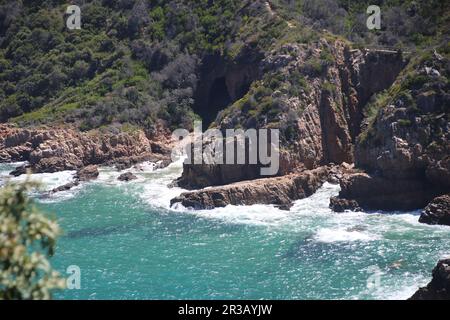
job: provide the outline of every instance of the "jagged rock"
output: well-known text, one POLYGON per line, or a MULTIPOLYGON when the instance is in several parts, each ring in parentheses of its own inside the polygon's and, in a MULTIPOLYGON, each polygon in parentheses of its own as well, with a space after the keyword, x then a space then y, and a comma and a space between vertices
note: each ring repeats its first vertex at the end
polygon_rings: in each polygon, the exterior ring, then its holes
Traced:
POLYGON ((134 180, 138 179, 137 176, 136 176, 130 172, 126 172, 128 173, 124 173, 119 176, 118 179, 120 181, 128 182, 134 180))
POLYGON ((333 211, 338 212, 345 212, 346 210, 353 211, 359 211, 363 210, 361 208, 356 200, 352 200, 342 199, 337 197, 333 197, 331 198, 330 199, 330 207, 333 211))
POLYGON ((445 259, 438 262, 432 273, 433 278, 429 284, 425 287, 418 290, 409 300, 450 300, 450 259, 445 259))
POLYGON ((88 181, 96 179, 99 175, 98 167, 95 165, 89 165, 77 171, 75 178, 76 179, 80 181, 88 181))
POLYGON ((328 178, 331 167, 320 167, 320 168, 295 174, 272 178, 266 178, 240 182, 220 187, 214 187, 192 192, 183 193, 178 197, 171 200, 171 205, 179 203, 188 208, 192 208, 197 210, 208 209, 230 205, 239 205, 270 204, 275 205, 282 209, 287 209, 291 207, 293 201, 307 197, 313 194, 328 178))
POLYGON ((416 179, 387 179, 383 177, 371 175, 364 173, 354 173, 345 176, 341 181, 341 190, 338 197, 344 201, 333 200, 333 204, 336 204, 336 209, 340 210, 340 204, 346 209, 351 209, 354 207, 359 207, 365 210, 370 210, 374 208, 382 210, 413 210, 425 207, 429 202, 441 192, 439 188, 416 179), (349 203, 349 207, 344 206, 349 203))
POLYGON ((165 137, 154 137, 158 142, 150 141, 142 131, 115 134, 96 131, 84 133, 69 128, 43 129, 26 129, 18 128, 8 124, 0 124, 0 161, 4 162, 15 161, 28 161, 34 173, 47 172, 51 173, 64 170, 77 170, 91 164, 104 164, 130 167, 137 162, 150 160, 161 161, 165 163, 170 162, 170 141, 165 137), (156 149, 159 153, 152 151, 151 144, 156 149))
POLYGON ((65 191, 67 191, 73 188, 74 187, 79 185, 79 180, 76 179, 75 181, 71 182, 53 189, 51 192, 51 193, 55 193, 65 191))
POLYGON ((419 222, 429 224, 450 225, 450 194, 447 194, 436 198, 431 201, 422 213, 419 222))
POLYGON ((424 72, 424 66, 431 65, 439 70, 441 74, 450 72, 448 58, 437 59, 431 58, 412 66, 408 71, 408 77, 413 80, 422 77, 427 82, 416 87, 405 80, 405 76, 400 79, 410 90, 392 98, 392 103, 381 107, 373 122, 360 138, 355 150, 355 159, 356 167, 363 169, 370 174, 349 177, 341 182, 342 190, 340 194, 340 198, 357 201, 365 210, 375 209, 400 210, 423 209, 433 198, 450 192, 450 127, 448 107, 450 102, 449 87, 444 78, 432 76, 432 70, 424 72))
POLYGON ((27 173, 27 171, 30 171, 31 173, 31 167, 28 165, 23 165, 18 167, 9 173, 9 175, 11 175, 17 177, 19 176, 27 173))
POLYGON ((76 170, 83 167, 83 162, 79 159, 70 157, 66 158, 65 156, 61 157, 54 156, 47 158, 42 158, 36 163, 32 166, 33 172, 37 173, 41 173, 43 172, 48 173, 52 173, 67 170, 76 170))
POLYGON ((254 165, 212 165, 206 164, 196 165, 184 164, 182 176, 176 180, 176 185, 185 189, 197 189, 212 186, 225 185, 231 183, 259 178, 259 171, 258 166, 254 165))

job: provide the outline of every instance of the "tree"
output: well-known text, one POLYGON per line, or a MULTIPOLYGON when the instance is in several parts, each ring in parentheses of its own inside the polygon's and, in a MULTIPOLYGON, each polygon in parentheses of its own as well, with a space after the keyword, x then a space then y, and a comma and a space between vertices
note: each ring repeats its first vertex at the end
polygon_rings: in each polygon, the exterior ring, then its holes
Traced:
POLYGON ((35 207, 32 201, 26 194, 38 185, 34 183, 27 181, 21 184, 8 184, 0 190, 0 300, 4 299, 8 300, 41 299, 51 299, 52 290, 65 288, 65 281, 51 267, 48 257, 53 255, 60 229, 56 222, 48 218, 35 207))

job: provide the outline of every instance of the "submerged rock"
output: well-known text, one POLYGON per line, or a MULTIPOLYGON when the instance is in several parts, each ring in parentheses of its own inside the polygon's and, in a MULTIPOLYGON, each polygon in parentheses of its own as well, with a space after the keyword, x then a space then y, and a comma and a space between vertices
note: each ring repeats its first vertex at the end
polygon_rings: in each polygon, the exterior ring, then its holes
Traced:
POLYGON ((432 273, 433 278, 429 284, 425 287, 418 290, 409 300, 450 300, 450 259, 446 259, 438 262, 432 273))
POLYGON ((58 187, 53 189, 51 192, 52 193, 56 193, 64 191, 67 191, 79 185, 79 180, 74 180, 74 181, 58 187))
POLYGON ((119 181, 129 182, 130 181, 138 179, 139 178, 130 172, 128 172, 126 173, 121 174, 118 178, 119 181))
POLYGON ((422 213, 419 222, 429 224, 450 225, 450 193, 445 195, 441 196, 434 199, 429 204, 422 213))

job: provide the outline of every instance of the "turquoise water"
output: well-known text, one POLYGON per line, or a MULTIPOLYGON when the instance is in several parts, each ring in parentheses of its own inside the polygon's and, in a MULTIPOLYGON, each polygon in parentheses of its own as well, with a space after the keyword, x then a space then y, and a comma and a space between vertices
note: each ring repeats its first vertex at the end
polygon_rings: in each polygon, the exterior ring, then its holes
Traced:
MULTIPOLYGON (((72 191, 39 200, 39 206, 56 215, 65 233, 59 240, 56 254, 52 259, 53 266, 64 275, 67 266, 76 265, 81 268, 81 290, 66 290, 55 295, 59 299, 401 299, 409 297, 417 288, 429 281, 431 271, 438 259, 450 254, 450 228, 418 224, 418 212, 404 214, 358 213, 334 214, 327 208, 329 197, 338 193, 338 186, 327 184, 311 198, 298 201, 289 213, 269 206, 231 207, 209 211, 192 212, 182 208, 169 209, 169 200, 182 191, 167 188, 166 184, 181 173, 181 165, 175 164, 168 168, 153 172, 146 166, 143 171, 135 170, 140 179, 128 184, 116 182, 118 173, 104 168, 98 181, 85 184, 72 191), (374 273, 379 281, 377 286, 368 286, 368 280, 374 279, 374 273)), ((36 175, 35 179, 46 181, 50 188, 69 179, 73 173, 67 172, 50 175, 36 175)), ((11 168, 3 165, 3 173, 11 168)))

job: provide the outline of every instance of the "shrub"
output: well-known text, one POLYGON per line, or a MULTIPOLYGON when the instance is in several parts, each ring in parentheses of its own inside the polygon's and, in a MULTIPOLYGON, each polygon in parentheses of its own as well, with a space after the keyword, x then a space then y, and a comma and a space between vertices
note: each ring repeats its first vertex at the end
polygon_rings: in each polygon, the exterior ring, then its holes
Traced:
POLYGON ((0 195, 0 238, 1 242, 0 259, 0 299, 13 299, 17 300, 28 299, 51 299, 53 290, 65 288, 65 281, 51 267, 46 257, 53 255, 56 245, 56 240, 60 232, 58 224, 54 221, 49 219, 34 207, 32 202, 26 194, 36 185, 30 182, 17 185, 8 185, 2 188, 0 195))

